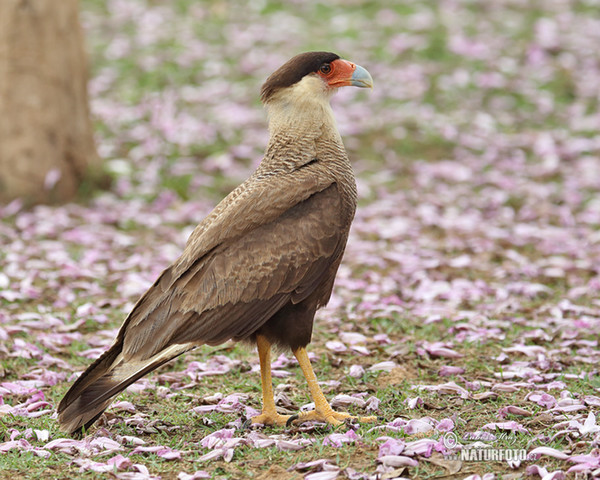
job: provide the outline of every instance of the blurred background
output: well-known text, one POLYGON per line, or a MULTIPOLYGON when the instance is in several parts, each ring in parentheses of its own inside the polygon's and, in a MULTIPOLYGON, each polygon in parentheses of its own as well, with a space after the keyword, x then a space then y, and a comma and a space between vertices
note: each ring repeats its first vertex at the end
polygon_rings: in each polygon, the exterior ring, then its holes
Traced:
MULTIPOLYGON (((599 405, 600 380, 590 372, 599 364, 600 306, 600 0, 474 0, 338 1, 64 0, 1 0, 0 5, 0 375, 0 415, 7 414, 12 430, 3 429, 13 448, 26 449, 18 432, 57 432, 52 408, 78 373, 111 343, 121 322, 139 296, 180 253, 194 226, 259 164, 267 141, 266 116, 259 100, 260 87, 270 73, 295 54, 309 50, 329 50, 368 69, 374 80, 374 90, 342 89, 331 102, 357 178, 360 202, 330 305, 318 313, 312 350, 322 360, 317 368, 326 378, 342 380, 328 393, 367 391, 381 399, 381 414, 388 419, 421 414, 452 417, 460 435, 491 425, 517 404, 531 410, 530 437, 519 436, 520 446, 529 449, 534 440, 579 454, 598 446, 597 426, 576 429, 583 410, 599 405), (565 401, 565 412, 539 400, 529 394, 538 387, 565 401), (428 392, 452 384, 455 394, 428 392), (18 193, 17 185, 35 185, 25 196, 18 193), (482 403, 470 393, 485 388, 482 398, 482 403), (387 368, 392 375, 380 381, 378 374, 387 368), (567 418, 574 437, 564 436, 567 418)), ((250 392, 258 384, 246 374, 256 362, 254 353, 231 345, 218 350, 233 357, 213 357, 214 350, 199 349, 152 379, 144 379, 132 400, 176 425, 187 425, 185 441, 196 442, 204 433, 196 428, 199 418, 187 415, 192 396, 209 395, 217 383, 227 381, 225 392, 250 392), (187 385, 185 362, 227 360, 236 374, 187 385), (188 390, 172 398, 164 385, 188 390)), ((47 474, 41 454, 36 471, 32 452, 20 452, 11 471, 47 474)), ((369 452, 374 470, 377 432, 350 452, 369 452)), ((299 406, 305 401, 291 376, 292 396, 299 406)), ((511 428, 523 433, 518 417, 510 417, 511 428)), ((177 465, 163 463, 159 471, 176 472, 177 465)), ((213 416, 218 429, 232 418, 213 416)), ((54 456, 61 473, 67 457, 54 456)), ((111 416, 123 433, 130 428, 111 416)), ((307 449, 307 458, 321 453, 307 449)))
MULTIPOLYGON (((360 205, 332 306, 339 306, 347 286, 346 312, 358 304, 385 310, 379 300, 388 296, 415 303, 413 314, 452 313, 457 305, 483 311, 504 309, 509 293, 531 298, 542 292, 584 299, 600 291, 600 168, 599 151, 600 17, 599 0, 483 1, 310 2, 153 0, 82 0, 79 5, 82 29, 79 47, 89 62, 89 102, 96 154, 102 163, 102 185, 82 178, 75 202, 29 209, 21 198, 0 207, 4 297, 17 300, 49 297, 54 306, 86 304, 78 294, 115 289, 114 304, 127 307, 180 252, 190 231, 220 199, 249 175, 259 162, 267 141, 266 118, 258 96, 265 77, 290 57, 305 50, 330 50, 368 69, 376 82, 373 92, 343 88, 333 99, 334 112, 358 178, 360 205), (365 303, 349 291, 372 292, 373 298, 365 303), (73 290, 73 276, 81 279, 73 290)), ((40 163, 36 168, 43 177, 43 191, 60 188, 65 175, 40 163)), ((66 33, 77 18, 63 16, 57 23, 66 33)), ((53 9, 33 16, 42 21, 59 9, 53 9)), ((6 307, 18 311, 23 307, 18 301, 6 307)), ((56 72, 70 71, 61 63, 56 72)), ((39 20, 32 28, 49 24, 39 20)))
POLYGON ((599 186, 600 172, 590 159, 600 149, 598 103, 600 20, 597 0, 535 2, 512 0, 501 1, 291 2, 227 2, 111 0, 107 2, 84 0, 81 5, 92 74, 90 89, 99 155, 106 159, 128 159, 109 163, 109 168, 119 173, 118 191, 142 185, 144 191, 155 194, 165 186, 186 197, 204 185, 222 188, 216 198, 244 179, 260 159, 267 137, 264 114, 258 100, 260 86, 269 73, 294 54, 308 50, 329 50, 368 68, 376 82, 373 93, 342 91, 333 102, 340 128, 361 179, 392 189, 406 187, 419 162, 442 162, 436 175, 467 181, 497 168, 518 183, 521 175, 552 176, 563 170, 560 162, 569 162, 571 173, 587 172, 589 181, 599 186))

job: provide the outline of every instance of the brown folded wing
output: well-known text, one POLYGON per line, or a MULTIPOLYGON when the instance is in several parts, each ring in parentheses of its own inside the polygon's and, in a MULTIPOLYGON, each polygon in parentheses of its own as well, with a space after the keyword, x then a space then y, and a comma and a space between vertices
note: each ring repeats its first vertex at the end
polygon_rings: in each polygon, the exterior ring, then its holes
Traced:
MULTIPOLYGON (((340 215, 340 200, 336 183, 293 206, 276 218, 240 236, 231 238, 217 245, 192 263, 174 279, 172 273, 180 268, 178 262, 169 268, 144 296, 130 315, 119 336, 123 339, 123 358, 139 360, 151 357, 172 344, 219 344, 231 338, 238 340, 247 337, 257 330, 287 302, 299 303, 323 283, 331 284, 331 265, 337 261, 344 249, 347 233, 340 215)), ((323 296, 327 298, 331 292, 323 292, 323 296)))

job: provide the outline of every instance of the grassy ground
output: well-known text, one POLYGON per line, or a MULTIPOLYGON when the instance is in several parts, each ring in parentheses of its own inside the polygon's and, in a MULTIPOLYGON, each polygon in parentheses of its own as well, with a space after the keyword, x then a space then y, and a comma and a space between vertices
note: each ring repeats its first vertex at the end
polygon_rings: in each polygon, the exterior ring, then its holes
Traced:
MULTIPOLYGON (((109 191, 83 194, 78 204, 22 210, 18 202, 0 208, 0 478, 197 478, 309 479, 470 478, 582 478, 598 472, 598 335, 600 331, 600 178, 598 12, 594 2, 467 2, 445 1, 289 3, 111 0, 84 0, 81 9, 92 61, 90 90, 99 150, 114 181, 109 191), (193 226, 258 164, 268 136, 257 94, 266 75, 295 53, 310 49, 331 50, 368 68, 376 82, 373 93, 342 91, 333 99, 334 110, 358 178, 360 205, 330 305, 318 314, 310 351, 325 392, 341 410, 379 416, 378 423, 331 428, 319 425, 241 430, 243 419, 261 407, 256 354, 248 347, 230 344, 194 351, 129 388, 83 440, 61 440, 53 410, 74 379, 110 342, 133 303, 180 252, 193 226), (518 462, 455 459, 452 455, 478 447, 527 452, 528 458, 518 462)), ((275 360, 278 406, 293 413, 309 402, 305 382, 288 351, 275 360)))

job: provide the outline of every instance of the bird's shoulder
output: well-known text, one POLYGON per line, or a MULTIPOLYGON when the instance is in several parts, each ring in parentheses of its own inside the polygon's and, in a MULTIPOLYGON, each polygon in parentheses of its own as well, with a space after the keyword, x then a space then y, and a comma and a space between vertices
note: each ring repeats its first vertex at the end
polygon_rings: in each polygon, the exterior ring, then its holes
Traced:
POLYGON ((262 173, 259 169, 221 201, 213 210, 192 232, 181 256, 174 264, 174 277, 183 272, 193 263, 219 245, 236 240, 260 226, 274 221, 290 209, 315 194, 326 189, 335 181, 323 175, 297 175, 281 172, 262 173))

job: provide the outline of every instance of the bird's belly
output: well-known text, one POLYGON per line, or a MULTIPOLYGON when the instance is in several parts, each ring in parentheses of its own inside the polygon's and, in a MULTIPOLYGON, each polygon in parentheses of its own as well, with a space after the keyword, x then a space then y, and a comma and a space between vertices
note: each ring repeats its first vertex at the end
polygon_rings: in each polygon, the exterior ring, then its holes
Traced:
POLYGON ((293 350, 307 345, 311 339, 314 318, 316 310, 317 303, 310 297, 305 300, 297 304, 290 302, 286 304, 261 327, 256 333, 264 336, 272 343, 276 344, 281 347, 287 347, 293 350))

